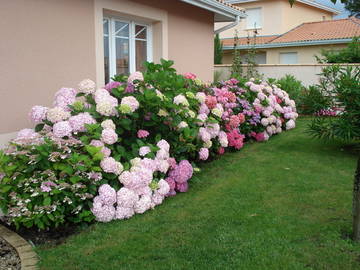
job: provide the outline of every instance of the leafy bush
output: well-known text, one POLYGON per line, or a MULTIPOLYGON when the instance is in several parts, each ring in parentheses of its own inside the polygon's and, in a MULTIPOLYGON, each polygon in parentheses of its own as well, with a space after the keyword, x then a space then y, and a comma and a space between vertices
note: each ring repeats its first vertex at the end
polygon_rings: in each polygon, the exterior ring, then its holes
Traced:
POLYGON ((297 117, 295 102, 280 88, 256 81, 245 82, 234 79, 212 85, 204 85, 192 74, 179 75, 172 67, 173 62, 162 60, 161 64, 147 63, 145 73, 136 72, 128 77, 123 75, 116 76, 105 88, 97 89, 95 83, 88 79, 81 82, 77 90, 70 88, 62 88, 55 95, 54 109, 35 105, 30 112, 30 119, 37 124, 34 130, 26 129, 19 132, 18 136, 0 156, 0 207, 5 213, 7 222, 20 226, 46 228, 69 222, 90 222, 94 219, 101 222, 129 218, 135 214, 140 214, 162 203, 165 198, 188 190, 188 181, 193 175, 195 163, 223 153, 228 149, 240 150, 246 141, 252 140, 261 141, 268 140, 270 136, 295 127, 295 121, 297 117))
POLYGON ((331 106, 331 98, 325 95, 324 95, 319 86, 313 85, 314 86, 310 86, 307 88, 303 89, 302 93, 299 99, 298 100, 298 109, 300 113, 305 114, 311 115, 327 109, 331 106))
POLYGON ((323 63, 359 63, 360 61, 360 38, 358 37, 354 37, 351 43, 348 44, 346 48, 337 51, 331 50, 322 50, 321 55, 320 57, 317 57, 318 62, 323 63))
POLYGON ((55 142, 46 136, 42 137, 29 130, 32 135, 32 144, 28 144, 27 139, 20 135, 5 152, 0 152, 0 169, 4 174, 0 185, 2 193, 0 204, 1 208, 6 211, 14 224, 18 227, 22 225, 26 227, 36 226, 41 229, 51 226, 56 226, 67 221, 76 223, 84 221, 89 222, 95 219, 90 211, 91 199, 96 195, 98 186, 107 182, 101 178, 99 163, 103 156, 98 148, 91 146, 86 146, 77 139, 63 139, 57 138, 55 142))
POLYGON ((310 131, 313 136, 323 138, 335 138, 348 141, 353 140, 358 141, 360 138, 360 67, 356 66, 341 67, 337 65, 333 65, 323 69, 321 83, 326 94, 332 97, 337 104, 339 106, 343 108, 343 113, 338 117, 329 119, 321 118, 316 118, 311 124, 309 128, 310 131))
POLYGON ((285 76, 277 80, 276 82, 280 87, 282 89, 286 89, 286 91, 289 95, 291 99, 292 99, 298 104, 299 101, 302 95, 302 93, 305 87, 303 86, 301 81, 297 80, 293 75, 287 74, 285 76))

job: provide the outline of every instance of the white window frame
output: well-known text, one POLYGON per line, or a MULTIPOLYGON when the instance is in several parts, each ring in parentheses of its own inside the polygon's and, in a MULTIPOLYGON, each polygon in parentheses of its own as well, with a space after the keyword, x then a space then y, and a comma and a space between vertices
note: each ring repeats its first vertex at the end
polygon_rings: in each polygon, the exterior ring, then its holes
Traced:
MULTIPOLYGON (((142 40, 147 42, 147 57, 146 61, 153 62, 153 55, 152 32, 152 28, 150 24, 143 23, 135 21, 114 17, 104 17, 103 24, 104 20, 108 20, 109 24, 108 23, 109 30, 108 28, 109 35, 108 33, 109 49, 109 77, 110 79, 117 74, 116 71, 116 36, 112 33, 115 33, 115 22, 120 22, 129 24, 129 37, 123 37, 129 39, 129 73, 132 73, 136 71, 136 40, 142 40), (137 25, 146 27, 146 39, 139 39, 135 37, 135 26, 137 25)), ((105 35, 103 32, 103 38, 105 35)))
POLYGON ((258 26, 257 23, 254 27, 254 25, 249 26, 248 19, 250 17, 249 15, 246 19, 246 30, 259 29, 261 29, 263 24, 263 11, 262 7, 258 7, 256 8, 252 8, 246 9, 246 12, 250 10, 259 10, 260 12, 259 18, 260 22, 258 26))
POLYGON ((297 51, 293 51, 289 52, 280 52, 279 55, 279 63, 282 64, 286 64, 284 65, 288 64, 290 65, 291 64, 298 64, 299 62, 299 55, 297 51), (287 55, 290 55, 290 54, 296 57, 293 58, 297 60, 296 61, 295 63, 282 63, 282 59, 285 59, 281 57, 287 55))

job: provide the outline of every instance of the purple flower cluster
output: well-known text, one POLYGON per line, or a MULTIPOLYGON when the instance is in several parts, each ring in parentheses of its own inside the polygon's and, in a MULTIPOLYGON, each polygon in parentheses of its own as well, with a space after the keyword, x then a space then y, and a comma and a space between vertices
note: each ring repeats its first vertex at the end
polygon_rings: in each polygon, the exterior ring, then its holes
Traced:
POLYGON ((96 122, 96 120, 87 112, 83 112, 85 113, 80 113, 74 116, 71 116, 68 120, 73 132, 84 132, 86 131, 85 124, 95 124, 96 122))
POLYGON ((188 189, 188 185, 187 181, 192 177, 193 172, 193 168, 189 161, 185 160, 182 160, 179 164, 175 166, 175 168, 171 170, 168 176, 165 180, 166 180, 170 187, 170 191, 168 195, 168 196, 172 196, 176 195, 176 191, 182 192, 186 192, 188 189))

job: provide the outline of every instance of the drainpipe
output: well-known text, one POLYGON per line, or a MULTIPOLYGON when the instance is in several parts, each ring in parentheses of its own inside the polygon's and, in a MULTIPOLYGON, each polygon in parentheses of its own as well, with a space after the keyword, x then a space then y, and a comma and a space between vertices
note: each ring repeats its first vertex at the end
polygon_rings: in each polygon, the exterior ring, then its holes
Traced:
POLYGON ((219 33, 234 27, 238 25, 240 21, 240 16, 236 16, 236 18, 234 22, 230 23, 230 24, 220 28, 214 31, 215 36, 217 34, 219 34, 219 33))

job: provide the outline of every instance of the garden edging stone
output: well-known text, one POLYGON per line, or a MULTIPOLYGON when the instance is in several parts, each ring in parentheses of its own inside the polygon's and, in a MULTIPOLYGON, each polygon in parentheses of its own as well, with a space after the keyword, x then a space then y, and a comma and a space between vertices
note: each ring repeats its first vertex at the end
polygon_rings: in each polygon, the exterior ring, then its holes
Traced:
POLYGON ((39 268, 37 266, 38 258, 36 254, 33 250, 30 244, 16 233, 8 229, 2 225, 0 225, 0 236, 6 240, 10 245, 14 247, 18 254, 20 258, 21 262, 21 269, 24 270, 35 270, 39 268))

